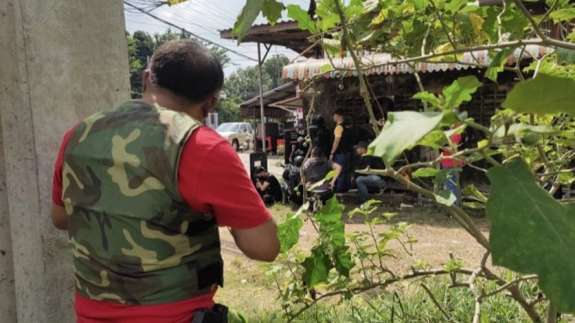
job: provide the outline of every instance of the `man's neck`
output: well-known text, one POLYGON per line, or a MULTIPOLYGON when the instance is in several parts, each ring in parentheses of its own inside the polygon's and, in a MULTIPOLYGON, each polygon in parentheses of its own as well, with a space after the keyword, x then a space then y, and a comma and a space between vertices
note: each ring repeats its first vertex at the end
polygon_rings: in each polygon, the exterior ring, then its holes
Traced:
POLYGON ((164 108, 184 113, 201 122, 204 118, 203 113, 201 107, 197 106, 191 104, 186 100, 174 95, 166 90, 160 89, 155 89, 157 90, 145 92, 142 98, 147 103, 154 105, 156 104, 164 108))

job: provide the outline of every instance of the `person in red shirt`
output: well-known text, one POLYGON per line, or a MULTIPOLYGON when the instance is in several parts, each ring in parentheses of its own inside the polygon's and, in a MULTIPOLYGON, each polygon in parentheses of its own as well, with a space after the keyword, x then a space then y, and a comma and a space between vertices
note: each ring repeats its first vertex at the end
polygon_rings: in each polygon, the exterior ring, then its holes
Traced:
MULTIPOLYGON (((238 248, 249 258, 264 261, 273 261, 279 252, 279 244, 276 225, 255 189, 239 157, 226 140, 208 127, 203 126, 195 130, 183 145, 177 169, 177 188, 184 202, 195 212, 213 215, 219 227, 229 227, 238 248)), ((186 41, 176 41, 162 46, 152 58, 150 68, 145 72, 143 104, 158 106, 175 111, 182 112, 196 120, 202 120, 213 110, 223 83, 223 73, 220 63, 200 45, 186 41)), ((78 323, 112 322, 119 323, 134 323, 138 322, 161 323, 191 322, 198 311, 214 308, 214 297, 216 290, 215 285, 210 292, 191 298, 168 303, 136 305, 97 299, 76 293, 74 304, 78 323)), ((65 183, 71 176, 65 174, 67 151, 76 130, 76 126, 67 131, 63 138, 55 164, 52 193, 53 200, 52 221, 58 229, 69 230, 72 215, 66 212, 64 199, 65 183)))
MULTIPOLYGON (((462 135, 458 133, 454 133, 449 137, 450 145, 442 149, 441 154, 441 168, 447 170, 447 176, 446 180, 444 184, 444 189, 454 194, 456 198, 456 204, 460 205, 461 203, 460 176, 461 168, 463 168, 464 164, 463 160, 452 157, 456 152, 456 149, 462 140, 462 135)), ((458 127, 456 125, 454 128, 458 127)))

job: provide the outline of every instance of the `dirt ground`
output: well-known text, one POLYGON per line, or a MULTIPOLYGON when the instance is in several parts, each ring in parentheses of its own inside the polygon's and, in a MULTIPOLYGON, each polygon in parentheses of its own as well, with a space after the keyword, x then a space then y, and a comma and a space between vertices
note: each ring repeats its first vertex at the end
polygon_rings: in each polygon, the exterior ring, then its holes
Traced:
MULTIPOLYGON (((392 249, 397 249, 399 257, 389 264, 391 268, 399 270, 408 269, 419 260, 423 260, 432 267, 439 267, 448 261, 450 254, 459 259, 463 260, 465 265, 469 267, 476 266, 480 261, 484 251, 475 240, 460 227, 454 220, 449 218, 445 212, 433 206, 414 207, 406 205, 385 206, 380 212, 395 212, 399 214, 388 224, 377 225, 376 231, 380 232, 385 230, 395 223, 404 222, 409 224, 408 233, 418 241, 412 245, 411 255, 401 251, 401 246, 397 243, 391 245, 392 249)), ((226 263, 225 276, 225 288, 219 291, 216 299, 243 313, 267 311, 276 309, 278 303, 276 299, 277 295, 273 280, 265 275, 266 265, 255 262, 245 258, 236 248, 228 231, 221 230, 224 259, 226 263)), ((307 223, 301 230, 300 243, 304 246, 311 246, 315 236, 315 232, 311 224, 307 223)), ((346 233, 368 229, 365 224, 346 221, 346 233)), ((280 219, 292 210, 286 207, 273 207, 272 212, 276 219, 280 219)), ((477 225, 487 236, 489 227, 487 219, 483 218, 473 218, 477 225)))

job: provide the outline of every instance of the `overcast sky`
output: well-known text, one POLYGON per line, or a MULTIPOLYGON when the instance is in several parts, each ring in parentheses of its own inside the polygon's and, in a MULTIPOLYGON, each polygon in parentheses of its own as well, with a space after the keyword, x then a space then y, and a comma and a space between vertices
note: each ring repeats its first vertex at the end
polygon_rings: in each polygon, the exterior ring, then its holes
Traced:
MULTIPOLYGON (((182 27, 189 31, 248 56, 257 59, 257 46, 251 43, 243 44, 239 47, 235 41, 224 40, 219 37, 219 30, 231 28, 245 3, 245 0, 190 0, 182 4, 170 7, 164 6, 154 10, 151 13, 182 27)), ((151 33, 159 33, 167 31, 170 27, 161 22, 126 7, 125 13, 127 30, 131 32, 142 30, 151 33)), ((225 70, 227 75, 238 68, 257 64, 245 58, 229 53, 233 64, 225 70)), ((294 52, 286 48, 274 46, 270 54, 284 54, 291 58, 298 55, 294 52)), ((288 0, 282 2, 286 4, 300 4, 306 11, 310 0, 288 0)), ((126 0, 138 6, 145 4, 145 0, 126 0)), ((265 23, 264 19, 260 17, 256 23, 265 23)))

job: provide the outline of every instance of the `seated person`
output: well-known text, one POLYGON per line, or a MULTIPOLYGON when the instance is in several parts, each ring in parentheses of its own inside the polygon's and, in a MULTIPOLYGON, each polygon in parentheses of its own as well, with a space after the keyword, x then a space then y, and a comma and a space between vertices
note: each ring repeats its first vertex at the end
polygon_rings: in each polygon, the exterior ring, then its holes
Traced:
POLYGON ((302 169, 302 174, 305 182, 303 183, 307 190, 312 185, 322 180, 327 176, 329 172, 333 170, 335 173, 334 177, 328 182, 313 190, 313 192, 318 193, 327 192, 331 193, 338 177, 341 174, 342 168, 339 164, 330 161, 320 148, 314 147, 312 150, 310 158, 304 162, 302 169))
POLYGON ((278 180, 272 175, 268 173, 264 167, 257 167, 254 171, 254 176, 253 181, 257 191, 264 202, 266 206, 270 206, 277 202, 282 202, 282 191, 281 186, 278 180))
MULTIPOLYGON (((355 181, 358 190, 360 203, 365 203, 369 198, 369 194, 370 190, 380 190, 384 188, 385 184, 383 177, 378 175, 366 175, 356 174, 355 181)), ((355 166, 355 170, 376 169, 385 169, 385 166, 381 158, 367 155, 368 150, 368 146, 367 142, 360 142, 353 147, 358 160, 355 166)))
POLYGON ((302 202, 303 193, 303 186, 301 182, 301 167, 303 163, 304 157, 302 156, 298 156, 294 158, 293 164, 286 165, 282 176, 287 187, 286 194, 287 200, 301 206, 302 202))

